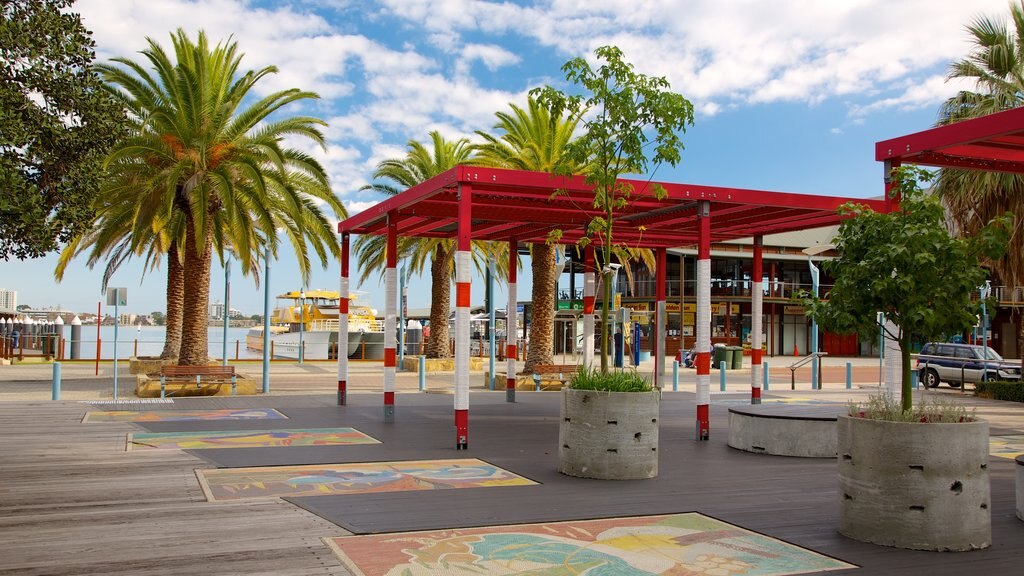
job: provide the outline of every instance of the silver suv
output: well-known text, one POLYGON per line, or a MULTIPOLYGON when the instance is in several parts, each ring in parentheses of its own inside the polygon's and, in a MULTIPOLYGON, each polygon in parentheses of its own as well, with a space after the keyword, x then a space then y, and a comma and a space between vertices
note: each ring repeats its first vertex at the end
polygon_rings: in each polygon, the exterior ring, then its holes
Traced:
POLYGON ((935 388, 943 381, 956 389, 964 383, 977 383, 986 380, 1019 381, 1021 377, 1021 364, 1005 361, 995 350, 977 345, 931 342, 923 346, 917 360, 917 368, 919 372, 919 381, 927 388, 935 388))

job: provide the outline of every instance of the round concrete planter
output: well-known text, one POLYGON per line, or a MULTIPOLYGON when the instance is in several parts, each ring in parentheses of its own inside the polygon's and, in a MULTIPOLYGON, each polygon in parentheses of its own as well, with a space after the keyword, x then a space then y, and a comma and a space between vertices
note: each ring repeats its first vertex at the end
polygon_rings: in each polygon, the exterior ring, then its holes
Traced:
POLYGON ((1016 457, 1016 462, 1016 514, 1019 519, 1024 520, 1024 455, 1016 457))
POLYGON ((603 392, 565 388, 562 391, 561 418, 559 434, 559 472, 567 475, 586 478, 620 480, 654 478, 658 473, 658 434, 659 400, 657 392, 603 392))
POLYGON ((968 423, 915 423, 891 422, 844 416, 839 416, 837 424, 839 479, 839 509, 838 528, 843 535, 860 541, 914 550, 959 551, 985 548, 991 545, 991 530, 988 423, 980 420, 968 423))

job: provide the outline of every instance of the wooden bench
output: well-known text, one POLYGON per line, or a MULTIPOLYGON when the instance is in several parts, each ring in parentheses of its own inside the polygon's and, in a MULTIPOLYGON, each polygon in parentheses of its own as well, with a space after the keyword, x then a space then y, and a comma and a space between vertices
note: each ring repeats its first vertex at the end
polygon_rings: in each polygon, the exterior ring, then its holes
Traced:
POLYGON ((541 388, 541 382, 544 380, 558 380, 564 383, 568 381, 572 374, 576 373, 579 367, 574 364, 538 364, 533 367, 533 378, 538 392, 541 388))
POLYGON ((161 367, 161 398, 165 398, 165 386, 168 378, 175 379, 187 378, 194 381, 198 389, 204 380, 208 382, 225 382, 230 381, 232 386, 232 396, 236 395, 237 380, 234 366, 213 366, 209 365, 191 366, 182 366, 173 365, 161 367))

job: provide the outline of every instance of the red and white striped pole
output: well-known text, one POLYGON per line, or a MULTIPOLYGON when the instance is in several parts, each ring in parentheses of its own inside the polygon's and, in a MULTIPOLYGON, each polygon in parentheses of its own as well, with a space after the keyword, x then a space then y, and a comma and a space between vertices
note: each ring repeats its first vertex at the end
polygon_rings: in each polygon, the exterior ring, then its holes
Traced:
POLYGON ((338 332, 338 379, 337 402, 339 406, 347 404, 348 350, 349 300, 349 251, 350 235, 346 231, 341 237, 341 264, 338 332))
MULTIPOLYGON (((596 286, 595 275, 595 254, 593 244, 588 244, 584 249, 584 286, 583 309, 584 330, 583 335, 583 365, 588 369, 593 368, 594 352, 595 317, 594 319, 596 286)), ((609 309, 614 305, 610 302, 609 309)))
POLYGON ((386 244, 385 295, 384 348, 384 422, 394 421, 395 411, 396 344, 397 290, 397 220, 395 212, 388 213, 386 244))
POLYGON ((654 383, 655 387, 660 389, 665 383, 665 357, 667 324, 666 303, 667 271, 667 250, 663 247, 658 247, 656 251, 656 300, 655 339, 655 360, 654 383))
POLYGON ((751 318, 751 404, 761 404, 761 397, 763 376, 762 367, 762 331, 763 309, 763 265, 762 260, 763 236, 754 236, 753 250, 751 318))
POLYGON ((517 275, 518 259, 517 255, 518 243, 517 239, 511 239, 509 243, 508 278, 508 298, 506 312, 506 357, 507 367, 506 398, 507 402, 515 402, 516 382, 516 360, 518 356, 517 343, 517 275))
POLYGON ((457 249, 455 258, 456 270, 455 364, 454 406, 456 434, 456 450, 468 449, 469 370, 470 341, 470 314, 472 269, 471 236, 471 189, 468 185, 459 184, 457 249))
POLYGON ((696 289, 697 293, 696 312, 696 396, 697 410, 696 435, 698 440, 709 440, 710 423, 709 419, 710 399, 710 360, 711 339, 710 335, 711 313, 710 290, 711 278, 710 246, 711 242, 710 201, 703 200, 698 203, 698 251, 696 289))

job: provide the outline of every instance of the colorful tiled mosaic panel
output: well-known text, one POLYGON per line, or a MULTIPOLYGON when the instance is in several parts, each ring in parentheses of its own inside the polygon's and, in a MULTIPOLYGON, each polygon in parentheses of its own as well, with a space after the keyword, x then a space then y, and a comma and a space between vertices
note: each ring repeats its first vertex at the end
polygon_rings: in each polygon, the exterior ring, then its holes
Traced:
POLYGON ((990 454, 994 456, 1013 460, 1024 453, 1024 435, 1010 435, 1006 436, 990 436, 990 454))
POLYGON ((535 574, 595 576, 630 575, 644 576, 667 575, 777 576, 856 568, 850 564, 696 513, 682 514, 406 533, 329 538, 324 538, 354 574, 366 576, 423 576, 444 574, 449 576, 535 574))
POLYGON ((352 428, 319 428, 311 429, 255 430, 233 431, 200 431, 153 433, 129 433, 127 439, 127 450, 173 449, 182 450, 196 449, 253 448, 293 446, 349 445, 354 444, 374 444, 380 441, 352 428))
POLYGON ((291 466, 196 470, 200 483, 210 501, 256 498, 310 496, 334 494, 352 494, 443 489, 518 486, 537 484, 532 481, 478 459, 434 460, 291 466))
POLYGON ((82 420, 86 423, 107 422, 164 422, 187 421, 246 420, 275 419, 287 419, 285 415, 273 409, 222 409, 218 410, 175 410, 153 411, 89 411, 82 420))

